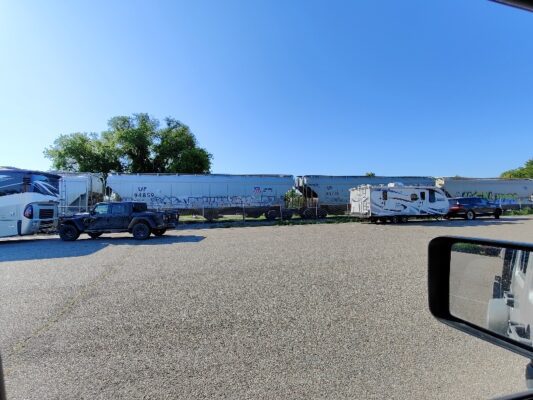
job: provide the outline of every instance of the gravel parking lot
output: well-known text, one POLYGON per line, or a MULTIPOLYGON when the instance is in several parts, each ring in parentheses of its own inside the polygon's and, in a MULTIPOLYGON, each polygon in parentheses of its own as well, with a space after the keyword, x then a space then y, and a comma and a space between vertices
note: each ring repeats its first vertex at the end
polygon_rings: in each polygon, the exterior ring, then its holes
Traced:
POLYGON ((72 243, 61 242, 57 237, 0 241, 0 346, 7 378, 8 399, 115 399, 234 398, 239 399, 382 398, 484 398, 525 389, 524 370, 527 360, 436 323, 427 310, 426 274, 427 244, 431 238, 447 234, 526 241, 532 241, 533 217, 508 217, 498 220, 422 222, 399 225, 373 225, 356 223, 176 230, 164 237, 136 243, 128 234, 109 235, 93 241, 84 236, 72 243))

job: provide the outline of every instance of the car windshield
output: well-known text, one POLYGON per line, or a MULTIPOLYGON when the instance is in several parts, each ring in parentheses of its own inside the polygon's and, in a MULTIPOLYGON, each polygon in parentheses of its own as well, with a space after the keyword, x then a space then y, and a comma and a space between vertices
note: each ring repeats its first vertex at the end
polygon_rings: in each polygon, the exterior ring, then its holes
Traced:
MULTIPOLYGON (((488 0, 414 1, 245 1, 7 1, 0 2, 0 133, 0 349, 8 399, 351 399, 488 398, 525 389, 524 359, 459 334, 436 322, 427 308, 427 245, 435 236, 462 236, 531 241, 533 226, 533 164, 531 148, 533 97, 533 14, 488 0)), ((498 274, 490 272, 481 292, 497 297, 498 274)), ((491 256, 492 266, 505 263, 505 257, 491 256)), ((526 341, 530 328, 520 327, 526 341)))

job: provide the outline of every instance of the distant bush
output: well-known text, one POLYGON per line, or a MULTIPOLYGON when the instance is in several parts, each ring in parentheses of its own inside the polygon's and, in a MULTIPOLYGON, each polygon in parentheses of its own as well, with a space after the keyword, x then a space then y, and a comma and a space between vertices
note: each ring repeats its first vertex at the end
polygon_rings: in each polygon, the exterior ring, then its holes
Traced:
POLYGON ((531 207, 525 207, 521 209, 517 209, 509 210, 505 211, 505 214, 508 215, 529 215, 533 214, 533 208, 531 207))
POLYGON ((482 255, 487 256, 499 256, 502 249, 499 247, 485 246, 476 244, 468 243, 455 243, 452 247, 452 251, 460 252, 465 253, 482 255))

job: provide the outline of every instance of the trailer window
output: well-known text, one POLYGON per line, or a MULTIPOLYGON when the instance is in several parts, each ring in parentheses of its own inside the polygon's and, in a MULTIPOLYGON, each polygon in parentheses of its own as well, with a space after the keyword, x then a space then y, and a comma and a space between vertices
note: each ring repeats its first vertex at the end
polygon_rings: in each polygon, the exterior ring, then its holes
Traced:
POLYGON ((387 192, 388 191, 384 190, 382 192, 382 198, 383 200, 387 200, 387 192))
POLYGON ((426 198, 426 193, 424 192, 420 192, 420 196, 421 200, 425 200, 426 198))
POLYGON ((435 191, 431 189, 429 191, 429 201, 430 203, 434 203, 436 201, 435 196, 435 191))
POLYGON ((411 197, 411 201, 417 201, 418 199, 418 195, 416 193, 412 193, 410 197, 411 197))

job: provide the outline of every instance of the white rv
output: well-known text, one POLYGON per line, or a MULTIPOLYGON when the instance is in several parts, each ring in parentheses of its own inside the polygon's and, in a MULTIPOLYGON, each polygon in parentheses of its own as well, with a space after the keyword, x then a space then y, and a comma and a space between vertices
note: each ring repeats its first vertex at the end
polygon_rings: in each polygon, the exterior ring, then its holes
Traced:
POLYGON ((43 231, 52 231, 57 228, 58 218, 57 204, 59 195, 58 188, 59 176, 44 172, 5 167, 0 167, 0 237, 30 235, 43 231))
POLYGON ((375 186, 367 185, 363 185, 350 189, 350 200, 351 214, 359 217, 368 219, 372 222, 406 222, 410 217, 423 218, 439 218, 447 214, 449 207, 449 202, 443 190, 432 186, 406 186, 396 183, 389 183, 387 186, 383 185, 375 186))

